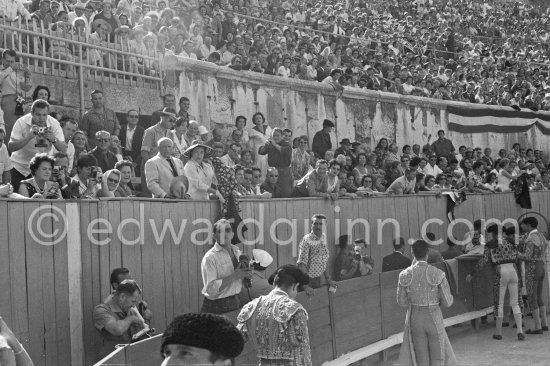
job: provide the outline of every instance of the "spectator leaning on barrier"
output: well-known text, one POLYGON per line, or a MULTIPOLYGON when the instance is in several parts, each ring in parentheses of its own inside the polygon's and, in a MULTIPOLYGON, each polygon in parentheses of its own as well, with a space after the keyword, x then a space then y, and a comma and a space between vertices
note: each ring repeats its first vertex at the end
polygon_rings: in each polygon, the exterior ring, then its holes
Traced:
POLYGON ((31 112, 17 120, 14 125, 8 148, 11 153, 11 162, 13 166, 11 173, 11 182, 16 192, 19 187, 19 182, 24 179, 30 178, 30 168, 29 161, 38 153, 45 153, 50 151, 53 145, 59 152, 66 152, 65 138, 61 127, 58 121, 49 116, 49 103, 43 100, 35 100, 32 105, 31 112))
POLYGON ((327 267, 329 256, 329 251, 326 236, 324 232, 324 227, 326 223, 326 216, 319 214, 315 214, 312 218, 311 232, 305 235, 300 242, 297 263, 298 267, 311 278, 309 285, 306 289, 307 294, 312 294, 312 288, 317 288, 321 287, 321 277, 323 276, 329 286, 335 285, 335 282, 331 280, 327 267))
POLYGON ((152 194, 154 198, 165 198, 170 195, 170 186, 174 178, 184 174, 184 166, 182 161, 171 156, 173 148, 173 141, 167 137, 163 137, 157 141, 159 152, 145 163, 145 168, 144 170, 148 189, 152 194))
POLYGON ((120 131, 120 125, 117 117, 114 111, 106 107, 103 92, 99 90, 94 90, 91 94, 92 107, 93 108, 84 113, 79 125, 81 130, 86 134, 90 148, 94 148, 96 145, 96 133, 99 131, 107 131, 109 134, 118 136, 120 131))
POLYGON ((292 193, 292 197, 313 197, 336 198, 327 193, 328 183, 328 161, 321 159, 317 160, 315 169, 306 174, 303 178, 298 181, 292 193))

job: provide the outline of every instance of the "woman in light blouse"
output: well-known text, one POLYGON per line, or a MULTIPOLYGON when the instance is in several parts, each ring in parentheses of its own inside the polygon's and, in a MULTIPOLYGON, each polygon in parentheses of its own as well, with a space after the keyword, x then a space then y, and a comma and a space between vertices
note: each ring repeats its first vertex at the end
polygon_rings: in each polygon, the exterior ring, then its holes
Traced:
POLYGON ((223 199, 219 191, 211 187, 216 181, 214 170, 212 165, 204 160, 207 153, 211 151, 211 148, 203 144, 199 141, 195 140, 190 147, 184 151, 183 156, 189 159, 184 168, 184 172, 188 179, 189 185, 187 194, 194 200, 209 200, 209 194, 214 194, 223 199))

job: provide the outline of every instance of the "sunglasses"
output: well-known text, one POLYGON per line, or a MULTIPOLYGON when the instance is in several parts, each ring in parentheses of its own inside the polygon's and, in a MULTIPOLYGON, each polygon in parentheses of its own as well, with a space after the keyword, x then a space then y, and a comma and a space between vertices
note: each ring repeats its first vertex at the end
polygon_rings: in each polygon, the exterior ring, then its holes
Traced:
POLYGON ((109 142, 112 140, 108 139, 97 139, 98 142, 109 142))
POLYGON ((118 183, 119 181, 119 180, 112 178, 108 178, 107 181, 111 183, 118 183))
POLYGON ((131 115, 127 117, 130 118, 138 118, 140 117, 136 115, 134 116, 135 115, 131 115))

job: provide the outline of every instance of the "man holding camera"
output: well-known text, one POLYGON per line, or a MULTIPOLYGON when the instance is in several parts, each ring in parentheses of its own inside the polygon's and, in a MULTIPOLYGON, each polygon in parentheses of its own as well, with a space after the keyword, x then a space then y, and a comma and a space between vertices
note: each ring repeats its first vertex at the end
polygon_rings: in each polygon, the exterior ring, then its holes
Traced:
POLYGON ((234 234, 230 222, 225 219, 220 219, 213 226, 213 235, 215 240, 215 244, 204 256, 201 263, 201 272, 204 286, 201 293, 205 296, 201 311, 203 313, 223 314, 238 309, 240 306, 239 295, 242 289, 243 280, 252 276, 250 267, 245 263, 240 262, 241 252, 237 246, 230 244, 234 234))
POLYGON ((20 182, 31 177, 30 164, 30 160, 38 153, 48 153, 51 149, 53 145, 58 152, 66 152, 67 147, 62 129, 58 121, 49 115, 50 105, 47 101, 39 99, 32 103, 31 113, 20 118, 15 122, 8 146, 8 149, 12 152, 11 159, 13 167, 11 171, 11 183, 15 191, 18 191, 20 182))
POLYGON ((125 280, 120 283, 112 297, 108 299, 102 304, 96 306, 93 312, 94 326, 100 333, 102 341, 98 359, 102 358, 114 351, 117 344, 128 344, 132 342, 131 326, 135 324, 139 325, 143 325, 143 321, 136 308, 141 294, 141 290, 137 283, 133 280, 125 280))

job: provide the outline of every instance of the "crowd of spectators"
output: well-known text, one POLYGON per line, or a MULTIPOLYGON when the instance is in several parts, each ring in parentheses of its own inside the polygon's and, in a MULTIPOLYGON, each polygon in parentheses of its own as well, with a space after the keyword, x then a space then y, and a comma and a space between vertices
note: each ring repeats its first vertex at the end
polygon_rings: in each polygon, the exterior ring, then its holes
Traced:
POLYGON ((90 64, 155 75, 160 67, 142 56, 155 56, 198 59, 239 70, 245 70, 291 78, 329 83, 337 90, 347 87, 360 88, 448 100, 536 109, 550 110, 549 11, 520 2, 423 0, 413 2, 404 0, 368 2, 353 0, 342 2, 331 0, 279 1, 269 2, 258 0, 205 1, 201 0, 158 0, 154 3, 141 1, 113 0, 81 2, 33 1, 28 10, 17 0, 19 6, 10 8, 4 17, 9 24, 18 17, 54 31, 58 37, 80 37, 93 44, 115 43, 118 49, 137 55, 123 58, 101 49, 85 49, 86 55, 80 55, 77 49, 66 42, 41 40, 43 47, 35 47, 31 38, 22 43, 32 51, 67 60, 74 60, 81 56, 90 64))
POLYGON ((252 116, 253 127, 249 127, 245 116, 236 117, 233 129, 223 132, 220 127, 210 130, 192 118, 188 98, 180 97, 178 112, 174 95, 164 95, 164 107, 154 114, 150 124, 138 125, 139 112, 130 109, 122 126, 115 113, 104 105, 104 93, 96 89, 91 94, 92 107, 79 121, 56 113, 45 99, 49 99, 49 88, 37 85, 33 94, 45 98, 35 100, 29 113, 17 119, 8 136, 4 125, 0 123, 0 132, 7 144, 0 144, 0 165, 2 169, 1 196, 39 198, 67 199, 140 196, 144 197, 204 200, 220 199, 224 211, 233 206, 239 212, 237 200, 245 198, 323 197, 332 200, 344 197, 358 197, 463 191, 467 193, 507 192, 521 186, 534 190, 550 190, 548 163, 543 151, 522 147, 517 143, 508 149, 501 148, 496 154, 489 148, 460 146, 457 151, 443 130, 437 131, 438 139, 431 144, 400 146, 382 137, 373 148, 344 137, 338 147, 332 146, 331 133, 335 126, 329 119, 324 120, 322 129, 313 136, 294 136, 290 129, 271 128, 261 112, 252 116))

